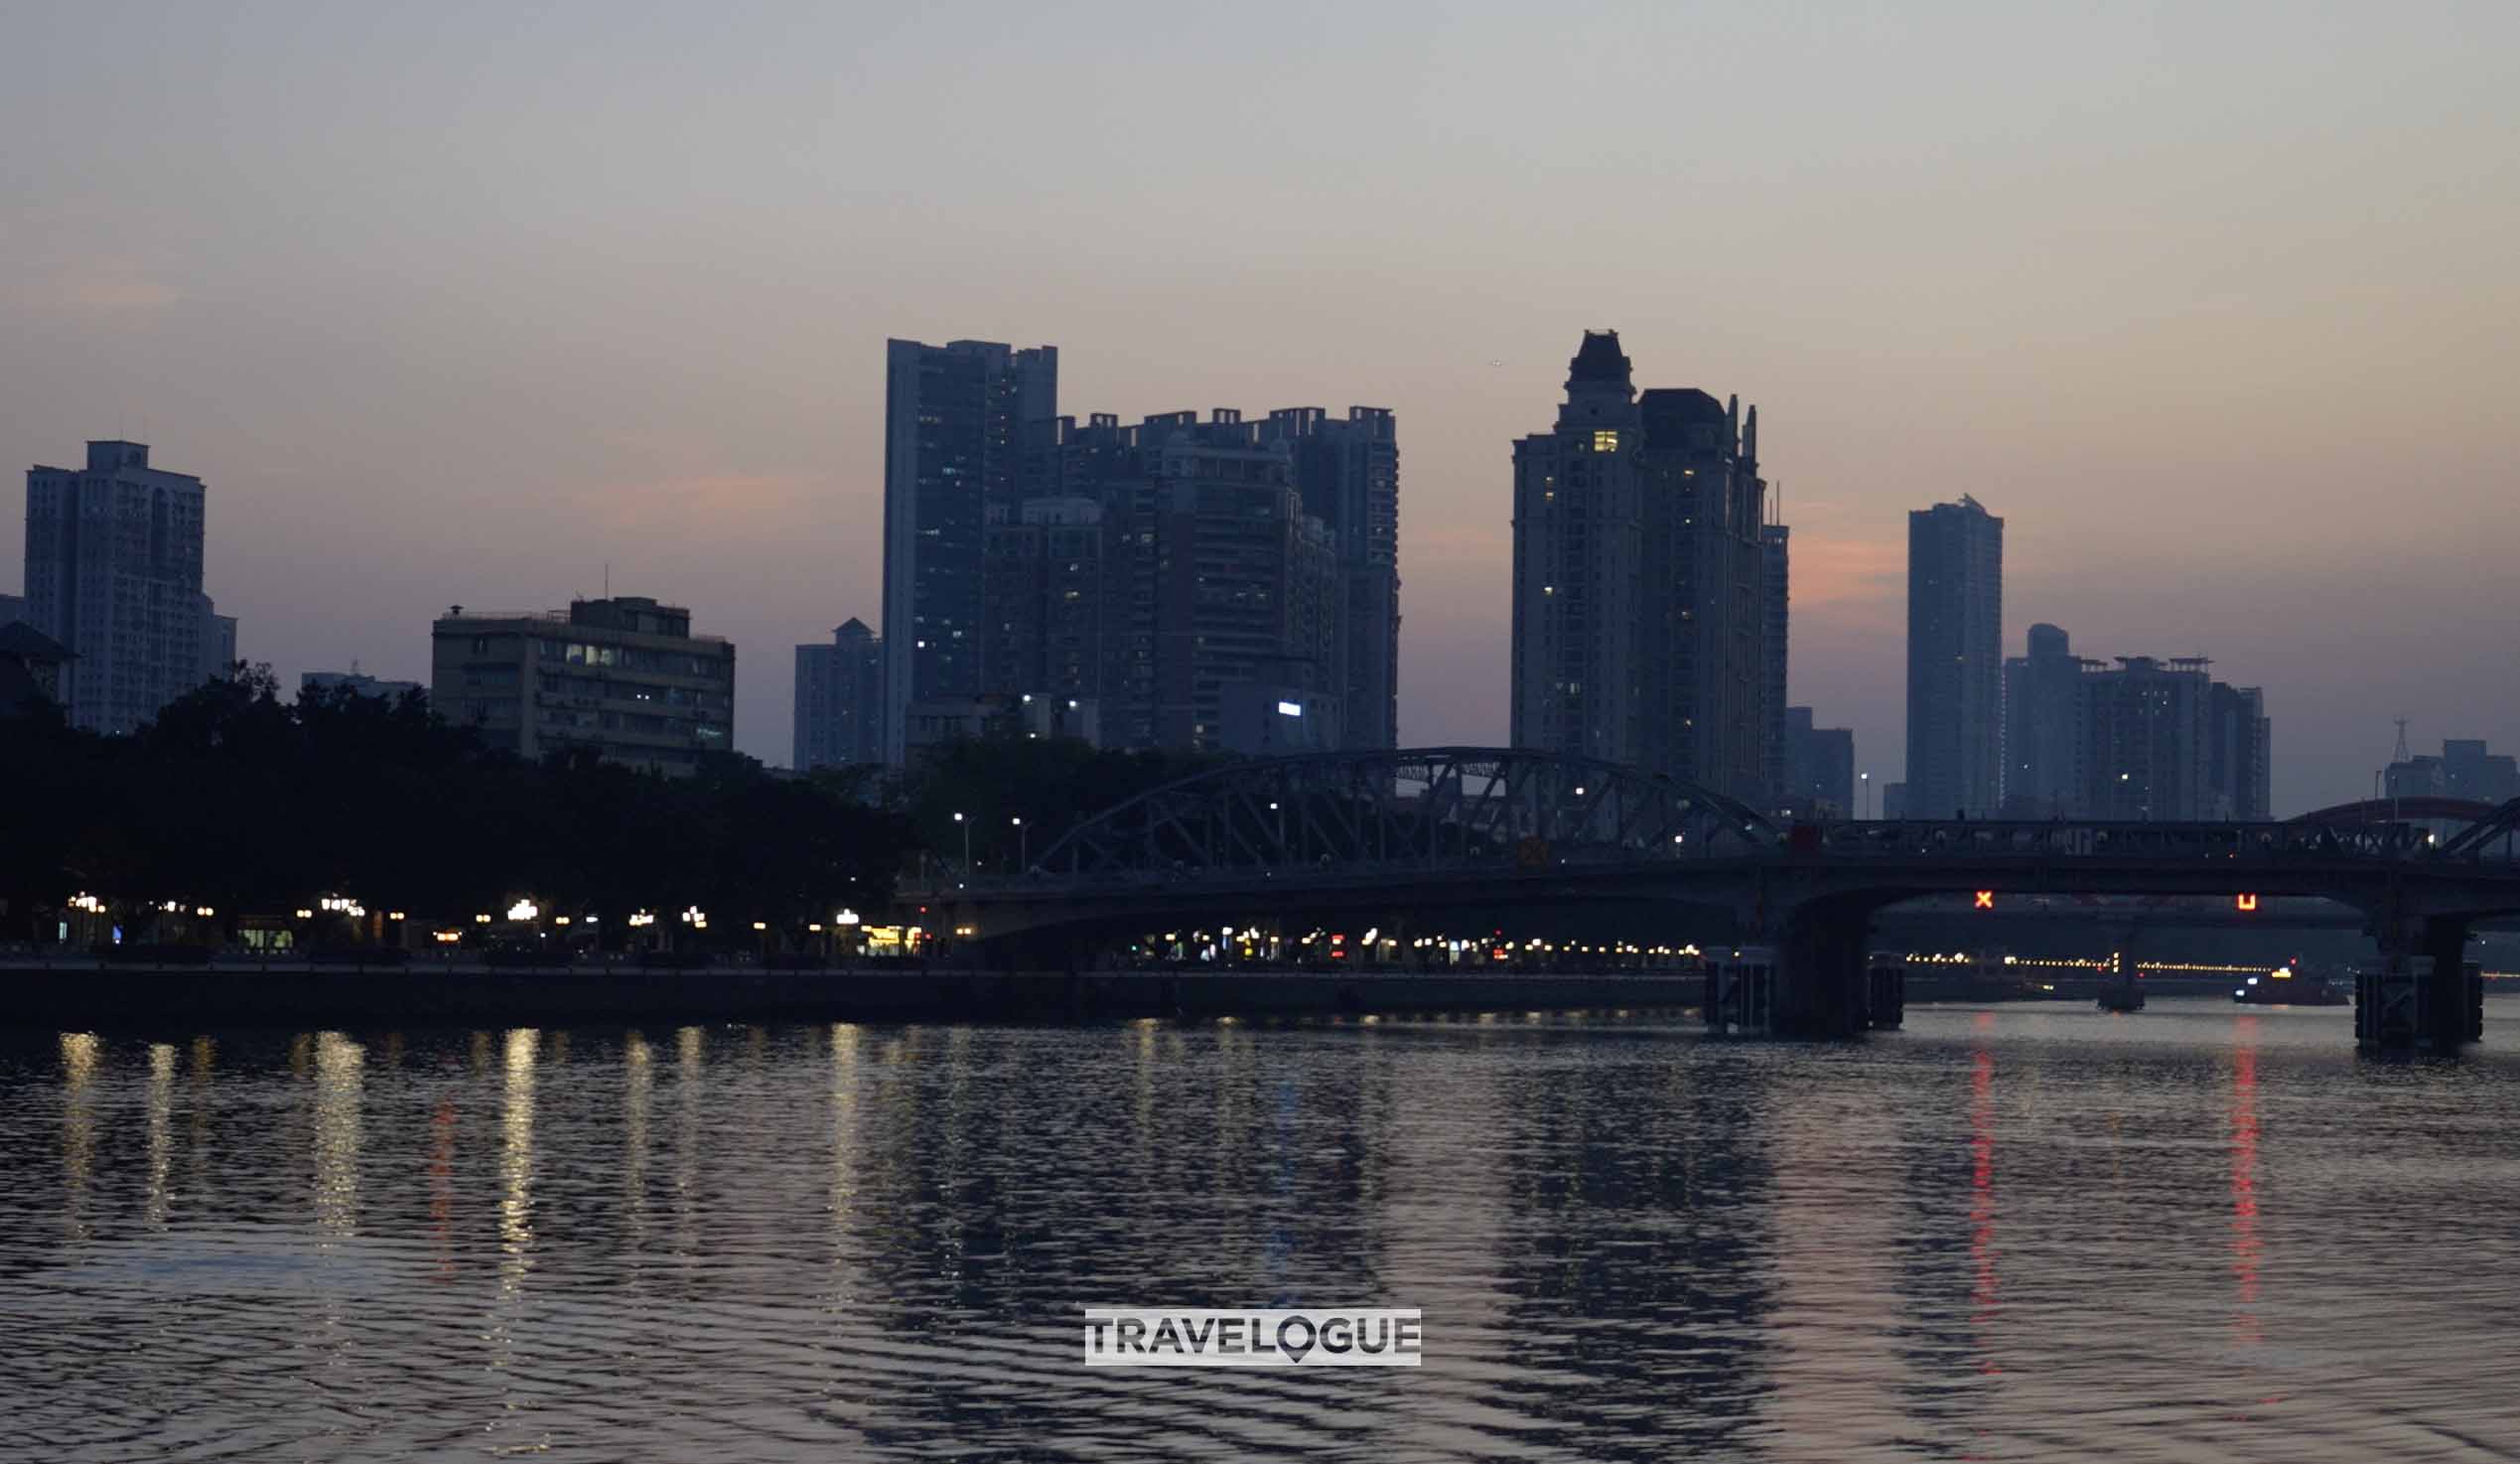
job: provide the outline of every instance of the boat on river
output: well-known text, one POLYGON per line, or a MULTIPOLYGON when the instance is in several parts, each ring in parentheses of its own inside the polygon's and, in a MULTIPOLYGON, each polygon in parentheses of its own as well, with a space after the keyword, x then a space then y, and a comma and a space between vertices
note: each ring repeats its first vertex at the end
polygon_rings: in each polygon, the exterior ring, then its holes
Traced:
POLYGON ((2261 976, 2251 976, 2232 993, 2235 1003, 2253 1005, 2334 1006, 2351 1004, 2351 991, 2326 977, 2284 966, 2272 970, 2261 976))

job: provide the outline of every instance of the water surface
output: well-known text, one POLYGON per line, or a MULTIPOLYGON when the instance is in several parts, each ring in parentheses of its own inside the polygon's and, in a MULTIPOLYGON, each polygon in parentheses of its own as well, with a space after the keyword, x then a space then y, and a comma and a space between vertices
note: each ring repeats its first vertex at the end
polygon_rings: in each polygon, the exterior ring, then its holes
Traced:
POLYGON ((2353 1054, 2349 1013, 2163 1000, 2134 1018, 2057 1005, 1911 1010, 1908 1029, 1845 1046, 1708 1042, 1671 1015, 1043 1028, 818 1026, 0 1038, 0 1453, 24 1459, 713 1459, 1326 1457, 1358 1459, 2490 1459, 2520 1454, 2519 1001, 2494 1000, 2485 1048, 2457 1062, 2375 1062, 2353 1054), (1418 1371, 1176 1372, 1084 1370, 1076 1313, 1082 1305, 1420 1306, 1427 1359, 1418 1371))

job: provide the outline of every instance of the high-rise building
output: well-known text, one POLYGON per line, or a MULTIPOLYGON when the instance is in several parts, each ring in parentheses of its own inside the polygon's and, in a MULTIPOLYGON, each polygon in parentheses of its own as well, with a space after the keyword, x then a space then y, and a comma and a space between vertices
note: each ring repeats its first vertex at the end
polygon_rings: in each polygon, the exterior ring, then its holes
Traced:
POLYGON ((1122 588, 1114 578, 1120 555, 1106 563, 1105 504, 1097 497, 1077 494, 1026 500, 1003 521, 993 521, 987 529, 984 568, 987 625, 982 655, 996 692, 1099 702, 1107 669, 1106 636, 1111 620, 1124 612, 1122 588))
POLYGON ((1335 536, 1339 583, 1339 626, 1335 663, 1327 687, 1338 698, 1342 717, 1336 745, 1362 749, 1398 747, 1398 654, 1400 619, 1400 581, 1398 569, 1399 456, 1394 415, 1389 409, 1351 405, 1343 419, 1316 407, 1273 410, 1259 426, 1260 442, 1286 441, 1292 446, 1295 478, 1305 509, 1335 536))
POLYGON ((1757 470, 1758 413, 1692 387, 1641 391, 1644 623, 1640 633, 1643 766, 1758 805, 1769 792, 1765 706, 1771 664, 1765 644, 1770 606, 1763 586, 1765 555, 1761 541, 1766 487, 1757 470))
MULTIPOLYGON (((896 339, 888 342, 883 628, 888 704, 899 709, 913 700, 972 696, 992 689, 984 666, 986 531, 993 510, 1002 516, 1050 488, 1055 443, 1057 356, 1052 346, 1019 351, 994 343, 961 340, 939 347, 896 339)), ((900 763, 905 747, 899 715, 886 716, 887 760, 900 763)))
POLYGON ((2262 687, 2238 687, 2214 681, 2209 690, 2206 733, 2207 816, 2253 821, 2272 820, 2271 782, 2271 722, 2266 713, 2262 687))
POLYGON ((2043 622, 2029 628, 2026 657, 2008 659, 2003 665, 2004 757, 2000 809, 2005 817, 2045 818, 2070 812, 2078 807, 2082 791, 2079 764, 2081 737, 2080 682, 2085 663, 2071 653, 2068 633, 2043 622))
POLYGON ((24 596, 0 595, 0 626, 24 622, 27 616, 27 605, 24 596))
POLYGON ((1130 603, 1149 607, 1132 627, 1153 632, 1152 695, 1123 703, 1129 726, 1122 744, 1206 750, 1222 747, 1225 688, 1238 680, 1300 686, 1332 699, 1339 647, 1339 579, 1333 534, 1306 510, 1293 481, 1291 454, 1283 444, 1262 445, 1234 413, 1220 412, 1203 428, 1185 421, 1162 435, 1129 524, 1155 552, 1130 585, 1130 603))
POLYGON ((2115 669, 2088 669, 2081 679, 2082 732, 2080 815, 2098 819, 2134 821, 2191 820, 2214 815, 2207 784, 2206 731, 2212 686, 2202 658, 2121 657, 2115 669))
POLYGON ((639 596, 573 602, 566 613, 468 613, 459 605, 433 623, 432 705, 450 722, 475 727, 489 744, 533 759, 572 745, 592 748, 606 760, 681 776, 694 772, 704 754, 731 749, 736 652, 724 638, 692 635, 689 610, 639 596))
POLYGON ((25 581, 28 622, 65 648, 70 659, 62 674, 67 716, 76 726, 111 733, 131 733, 173 699, 201 684, 207 660, 205 642, 216 629, 203 590, 205 488, 201 478, 150 467, 147 445, 123 441, 90 441, 83 469, 35 466, 28 471, 25 581))
POLYGON ((2445 740, 2444 749, 2445 792, 2449 797, 2498 805, 2520 796, 2520 766, 2511 755, 2491 755, 2485 740, 2445 740))
MULTIPOLYGON (((1795 774, 1794 749, 1788 742, 1794 735, 1787 706, 1790 603, 1789 527, 1773 522, 1761 528, 1763 617, 1761 706, 1763 779, 1776 808, 1792 808, 1796 798, 1809 794, 1795 774)), ((1810 709, 1804 707, 1801 728, 1806 735, 1811 731, 1810 709)), ((1848 735, 1849 778, 1852 774, 1851 730, 1848 735)), ((1846 816, 1846 804, 1839 801, 1840 816, 1846 816)))
POLYGON ((1760 532, 1765 484, 1757 475, 1755 409, 1744 429, 1737 406, 1696 389, 1634 391, 1631 368, 1614 332, 1588 333, 1573 361, 1555 428, 1515 443, 1512 738, 1516 745, 1600 758, 1694 782, 1753 802, 1765 802, 1761 709, 1766 668, 1760 532))
POLYGON ((1859 815, 1855 801, 1856 775, 1852 728, 1816 728, 1813 708, 1791 707, 1785 710, 1786 788, 1778 806, 1793 817, 1852 818, 1859 815))
POLYGON ((149 445, 90 440, 86 469, 27 469, 25 486, 25 619, 68 650, 71 661, 62 669, 63 708, 75 725, 115 734, 132 731, 200 682, 210 619, 202 592, 202 478, 149 467, 149 445))
POLYGON ((1909 513, 1908 619, 1905 804, 1912 816, 1923 818, 1982 817, 1997 811, 2002 781, 2002 521, 1966 494, 1958 501, 1909 513))
POLYGON ((2498 805, 2520 796, 2520 764, 2512 756, 2490 754, 2486 740, 2445 740, 2441 757, 2418 755, 2388 765, 2383 792, 2390 798, 2441 797, 2498 805))
POLYGON ((853 617, 836 629, 830 642, 795 647, 792 766, 796 772, 885 761, 888 709, 884 692, 884 661, 881 640, 861 621, 853 617))
POLYGON ((1026 501, 988 528, 985 574, 989 612, 986 653, 997 694, 1030 697, 1055 708, 1087 707, 1104 746, 1214 750, 1227 746, 1227 701, 1304 704, 1312 717, 1302 729, 1271 727, 1229 740, 1274 748, 1340 745, 1345 630, 1343 591, 1356 583, 1337 557, 1338 536, 1308 509, 1294 478, 1297 452, 1308 436, 1218 409, 1204 422, 1191 412, 1161 413, 1129 427, 1110 414, 1061 421, 1054 495, 1026 501))
POLYGON ((1248 422, 1236 411, 1163 413, 1126 428, 1115 415, 1057 416, 1057 352, 961 340, 941 347, 889 342, 884 631, 886 758, 949 737, 953 727, 1011 727, 999 706, 1046 705, 1061 713, 1049 725, 1087 727, 1112 747, 1220 746, 1221 689, 1234 682, 1298 692, 1317 717, 1304 728, 1304 744, 1384 747, 1397 745, 1398 453, 1394 415, 1385 408, 1288 408, 1248 422), (917 740, 905 732, 910 708, 925 708, 917 740))
POLYGON ((1642 764, 1640 666, 1643 590, 1639 476, 1634 463, 1643 436, 1629 363, 1613 333, 1587 333, 1572 365, 1554 431, 1525 437, 1514 444, 1514 536, 1510 736, 1514 744, 1632 765, 1642 764))

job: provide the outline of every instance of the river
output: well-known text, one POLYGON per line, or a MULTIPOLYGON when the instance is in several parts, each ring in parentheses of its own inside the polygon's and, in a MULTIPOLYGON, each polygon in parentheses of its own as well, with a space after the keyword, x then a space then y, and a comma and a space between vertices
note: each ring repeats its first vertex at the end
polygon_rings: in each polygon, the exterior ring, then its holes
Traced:
POLYGON ((2485 1046, 2456 1061, 2377 1061, 2354 1054, 2349 1013, 2163 999, 2131 1018, 2060 1005, 1910 1009, 1906 1029, 1844 1045, 1708 1041, 1675 1013, 1055 1027, 823 1026, 0 1037, 0 1456, 33 1460, 527 1458, 553 1460, 1348 1458, 1353 1460, 2508 1459, 2520 1451, 2520 1000, 2493 998, 2485 1046), (1425 1316, 1419 1369, 1162 1372, 1082 1367, 1080 1307, 1415 1306, 1425 1316))

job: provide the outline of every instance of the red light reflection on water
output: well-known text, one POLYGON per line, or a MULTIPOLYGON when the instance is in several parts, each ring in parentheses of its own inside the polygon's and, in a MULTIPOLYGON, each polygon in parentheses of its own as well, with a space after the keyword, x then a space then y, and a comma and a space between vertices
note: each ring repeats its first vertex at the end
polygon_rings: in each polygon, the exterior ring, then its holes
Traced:
POLYGON ((2238 1307, 2233 1324, 2242 1342, 2253 1345, 2258 1339, 2258 1323, 2253 1309, 2257 1299, 2262 1245, 2258 1223, 2260 1207, 2256 1176, 2260 1130, 2257 1108, 2257 1080, 2254 1045, 2259 1019, 2252 1015, 2238 1018, 2230 1097, 2229 1123, 2231 1138, 2230 1178, 2232 1262, 2238 1307))

